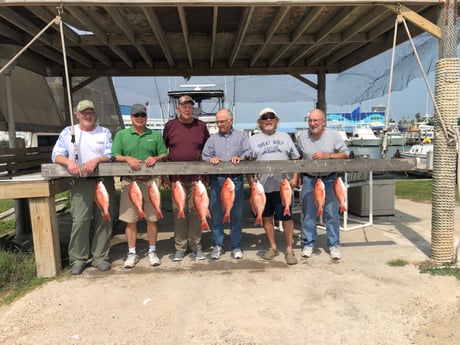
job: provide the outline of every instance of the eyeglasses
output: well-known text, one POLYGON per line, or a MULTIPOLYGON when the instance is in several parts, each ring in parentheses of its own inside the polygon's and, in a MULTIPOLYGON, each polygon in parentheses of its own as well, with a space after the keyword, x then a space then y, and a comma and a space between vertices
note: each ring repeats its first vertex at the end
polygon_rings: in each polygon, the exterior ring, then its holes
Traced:
POLYGON ((226 123, 230 120, 228 119, 224 120, 216 121, 216 123, 217 125, 226 123))
POLYGON ((95 114, 95 112, 93 111, 84 111, 86 112, 82 112, 80 113, 84 116, 94 116, 95 114))
POLYGON ((264 121, 269 119, 272 120, 276 118, 275 114, 271 113, 265 113, 267 114, 263 114, 260 118, 260 120, 264 120, 264 121))
POLYGON ((131 115, 136 118, 143 117, 141 118, 147 117, 147 114, 143 113, 135 113, 137 114, 133 114, 131 115))

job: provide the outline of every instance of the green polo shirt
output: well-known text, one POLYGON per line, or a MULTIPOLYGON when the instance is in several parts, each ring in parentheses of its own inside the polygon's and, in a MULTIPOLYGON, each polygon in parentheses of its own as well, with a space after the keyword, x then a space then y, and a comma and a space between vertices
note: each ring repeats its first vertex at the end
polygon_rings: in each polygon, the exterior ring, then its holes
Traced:
POLYGON ((168 152, 161 134, 154 130, 148 128, 140 135, 131 127, 118 131, 116 134, 112 144, 112 156, 118 156, 116 155, 134 157, 140 160, 144 160, 150 156, 157 156, 162 154, 166 155, 168 152))

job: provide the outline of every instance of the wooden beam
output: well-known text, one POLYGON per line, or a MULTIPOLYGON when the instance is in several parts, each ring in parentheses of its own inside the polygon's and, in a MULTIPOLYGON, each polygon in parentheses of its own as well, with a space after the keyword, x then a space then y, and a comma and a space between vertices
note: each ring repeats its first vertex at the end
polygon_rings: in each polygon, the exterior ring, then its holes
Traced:
POLYGON ((256 53, 252 57, 249 65, 250 67, 254 66, 265 48, 269 45, 272 38, 275 34, 281 24, 288 13, 291 7, 287 6, 285 7, 281 7, 278 11, 275 17, 269 27, 267 32, 264 36, 264 44, 257 49, 256 53))
POLYGON ((162 29, 155 11, 152 7, 142 7, 145 16, 162 50, 164 56, 168 63, 170 67, 174 67, 175 63, 166 40, 164 31, 162 29))
MULTIPOLYGON (((241 161, 239 165, 234 165, 229 162, 222 162, 217 165, 213 165, 208 162, 160 162, 151 167, 142 166, 140 170, 134 172, 127 163, 100 163, 96 173, 87 176, 134 176, 157 175, 179 175, 191 175, 198 174, 202 175, 219 174, 243 174, 266 173, 279 174, 297 172, 312 174, 336 172, 342 172, 371 171, 375 172, 394 171, 406 171, 415 170, 416 166, 416 159, 345 159, 341 160, 301 160, 279 161, 241 161)), ((64 166, 57 164, 42 164, 42 168, 41 172, 43 177, 51 178, 60 177, 67 177, 71 176, 68 171, 64 166)))
POLYGON ((240 50, 247 33, 251 19, 253 15, 255 7, 245 7, 244 10, 243 15, 241 19, 238 32, 236 37, 237 37, 235 44, 233 45, 232 52, 229 59, 228 64, 229 68, 233 66, 240 50))
POLYGON ((423 30, 424 31, 429 33, 438 39, 442 39, 442 30, 438 26, 404 5, 395 6, 389 5, 384 6, 396 14, 400 14, 406 19, 423 30))

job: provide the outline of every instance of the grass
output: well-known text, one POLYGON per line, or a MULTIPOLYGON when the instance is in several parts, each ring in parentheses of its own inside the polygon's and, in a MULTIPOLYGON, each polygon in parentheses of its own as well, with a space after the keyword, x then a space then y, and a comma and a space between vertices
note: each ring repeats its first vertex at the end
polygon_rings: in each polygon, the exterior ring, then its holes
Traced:
MULTIPOLYGON (((404 180, 395 180, 395 194, 398 198, 407 199, 417 202, 432 202, 432 179, 420 179, 408 180, 404 180)), ((459 200, 458 189, 456 187, 456 201, 458 204, 459 200)))
POLYGON ((401 259, 398 259, 394 260, 387 262, 388 265, 392 267, 403 267, 407 265, 409 263, 405 260, 401 259))
POLYGON ((42 285, 47 280, 44 278, 37 278, 36 275, 34 255, 33 252, 17 251, 10 251, 0 250, 0 304, 7 304, 38 286, 42 285))
POLYGON ((460 268, 456 267, 449 263, 439 266, 429 263, 427 264, 421 265, 419 268, 421 273, 429 273, 433 275, 449 276, 453 276, 458 280, 460 280, 460 268))

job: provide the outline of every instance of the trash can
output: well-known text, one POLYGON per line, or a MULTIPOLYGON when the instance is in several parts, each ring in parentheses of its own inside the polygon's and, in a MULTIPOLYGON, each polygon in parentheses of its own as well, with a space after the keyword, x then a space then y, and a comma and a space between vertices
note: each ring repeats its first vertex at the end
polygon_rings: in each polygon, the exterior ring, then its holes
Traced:
MULTIPOLYGON (((373 177, 373 216, 390 216, 395 214, 395 181, 393 177, 387 176, 380 176, 378 175, 373 177)), ((370 196, 370 191, 369 180, 365 181, 362 181, 355 186, 351 184, 348 189, 348 212, 361 217, 369 216, 370 196)))

